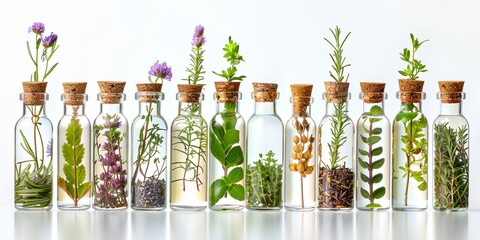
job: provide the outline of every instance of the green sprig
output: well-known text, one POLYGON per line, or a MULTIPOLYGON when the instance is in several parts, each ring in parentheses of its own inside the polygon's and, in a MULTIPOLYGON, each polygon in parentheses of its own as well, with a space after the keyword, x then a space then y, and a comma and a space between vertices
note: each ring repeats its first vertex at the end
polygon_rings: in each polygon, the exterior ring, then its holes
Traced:
POLYGON ((403 52, 400 53, 401 59, 402 60, 407 63, 407 65, 406 69, 398 71, 402 76, 405 76, 412 80, 415 80, 419 78, 418 75, 419 73, 426 72, 429 70, 425 69, 426 65, 422 64, 420 60, 416 59, 415 58, 415 54, 422 44, 430 40, 427 40, 419 41, 411 32, 410 35, 412 46, 412 50, 407 49, 409 48, 405 48, 404 47, 403 52))
POLYGON ((334 79, 334 81, 339 82, 347 82, 349 77, 348 73, 346 77, 344 75, 345 69, 352 65, 344 63, 346 59, 343 55, 343 47, 351 32, 346 35, 345 38, 341 39, 341 30, 337 25, 334 30, 330 29, 331 34, 332 33, 334 40, 333 42, 324 37, 324 39, 333 49, 333 53, 329 54, 330 57, 333 63, 332 66, 334 73, 330 70, 329 73, 330 77, 334 79))
POLYGON ((237 68, 236 67, 240 62, 244 61, 243 56, 240 55, 239 52, 240 45, 232 40, 231 36, 229 36, 228 43, 224 45, 223 51, 224 49, 225 53, 223 57, 226 58, 230 65, 226 70, 222 70, 221 74, 214 71, 213 72, 213 73, 219 76, 224 78, 229 82, 236 81, 234 80, 242 81, 242 80, 247 77, 243 75, 239 76, 236 76, 237 72, 237 68))

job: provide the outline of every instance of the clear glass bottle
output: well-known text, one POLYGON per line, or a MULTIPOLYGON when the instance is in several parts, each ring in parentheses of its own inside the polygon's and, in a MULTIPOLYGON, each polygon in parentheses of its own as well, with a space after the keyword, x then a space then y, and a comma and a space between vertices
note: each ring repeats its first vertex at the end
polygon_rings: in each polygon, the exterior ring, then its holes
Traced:
POLYGON ((57 193, 57 208, 64 210, 82 210, 90 208, 91 202, 91 189, 92 185, 91 176, 91 127, 90 122, 85 113, 85 103, 87 99, 85 92, 87 82, 70 83, 63 83, 64 91, 62 95, 62 101, 64 101, 64 115, 60 120, 58 124, 58 176, 57 180, 58 186, 57 193))
POLYGON ((278 97, 277 84, 265 83, 253 83, 254 91, 252 95, 255 102, 254 113, 249 120, 247 126, 247 158, 246 181, 246 208, 256 210, 279 210, 283 208, 282 190, 283 186, 282 182, 283 174, 283 124, 276 112, 276 100, 278 97))
POLYGON ((356 209, 367 210, 390 209, 390 148, 391 135, 390 123, 384 112, 384 100, 388 95, 384 93, 385 83, 373 83, 361 82, 362 93, 359 98, 363 100, 363 112, 357 123, 357 150, 356 181, 357 185, 356 190, 356 209))
POLYGON ((162 84, 158 83, 149 83, 145 84, 137 84, 138 91, 135 95, 135 99, 139 101, 139 113, 132 123, 131 130, 132 145, 131 154, 132 159, 130 184, 131 190, 131 207, 135 210, 161 210, 166 208, 166 202, 167 188, 166 184, 167 156, 167 124, 161 114, 161 107, 160 103, 164 98, 164 94, 161 92, 162 84))
POLYGON ((462 100, 466 98, 463 89, 464 81, 439 81, 440 92, 436 95, 441 102, 441 110, 439 115, 435 120, 433 125, 434 155, 433 177, 434 183, 433 204, 434 210, 445 211, 467 211, 469 204, 469 124, 462 112, 462 100))
POLYGON ((122 93, 126 82, 103 81, 99 83, 101 93, 97 94, 100 102, 100 113, 94 121, 93 126, 93 148, 94 180, 93 195, 94 199, 93 208, 99 210, 118 210, 127 209, 128 205, 127 185, 128 142, 128 122, 122 112, 122 103, 125 99, 125 94, 122 93))
POLYGON ((285 129, 285 167, 284 177, 285 189, 284 195, 285 199, 284 205, 286 210, 299 211, 310 211, 315 209, 316 183, 316 163, 315 159, 316 151, 315 143, 316 129, 316 125, 310 115, 310 109, 313 99, 311 96, 313 85, 309 84, 292 84, 291 87, 292 96, 291 100, 293 109, 293 113, 290 119, 286 122, 285 129))
POLYGON ((46 115, 46 107, 45 103, 48 99, 48 94, 45 93, 47 82, 23 82, 24 93, 20 94, 20 100, 23 101, 23 115, 17 122, 15 126, 15 174, 14 178, 15 204, 15 208, 21 210, 49 210, 52 206, 52 183, 53 171, 52 167, 53 161, 52 147, 53 139, 53 125, 46 115))
POLYGON ((203 85, 178 84, 177 100, 179 101, 178 108, 178 115, 173 121, 171 127, 171 165, 170 169, 171 173, 170 182, 170 208, 174 210, 201 210, 207 207, 207 182, 208 140, 208 128, 207 123, 201 114, 202 107, 201 102, 204 98, 202 92, 203 85))
POLYGON ((426 118, 422 112, 422 100, 425 99, 425 93, 422 92, 423 86, 423 81, 419 80, 399 80, 400 90, 397 94, 397 98, 401 99, 401 109, 394 119, 392 126, 393 133, 392 142, 392 173, 393 177, 392 184, 392 207, 396 210, 423 210, 427 208, 428 188, 427 180, 428 178, 428 123, 426 118))
POLYGON ((326 103, 326 113, 319 125, 319 163, 318 182, 319 186, 318 201, 317 205, 320 210, 351 210, 354 206, 354 187, 355 183, 354 170, 355 127, 353 122, 348 115, 348 101, 351 95, 348 91, 349 83, 343 82, 325 82, 325 86, 326 92, 322 95, 326 103))
POLYGON ((238 102, 241 98, 241 93, 239 92, 240 82, 215 82, 216 89, 215 98, 217 101, 217 112, 212 119, 210 123, 210 150, 209 173, 209 208, 212 210, 240 210, 244 208, 245 192, 245 163, 244 159, 245 141, 245 123, 238 111, 238 102))

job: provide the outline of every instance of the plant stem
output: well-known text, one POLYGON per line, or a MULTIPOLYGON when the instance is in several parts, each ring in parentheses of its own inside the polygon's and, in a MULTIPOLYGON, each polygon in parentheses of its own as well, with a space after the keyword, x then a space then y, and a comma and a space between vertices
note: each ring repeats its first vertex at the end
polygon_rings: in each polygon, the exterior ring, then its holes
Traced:
MULTIPOLYGON (((226 167, 222 166, 222 167, 224 171, 224 178, 226 179, 228 176, 228 169, 226 167)), ((227 195, 227 190, 224 195, 224 198, 227 198, 228 194, 227 195)))
MULTIPOLYGON (((199 178, 198 175, 199 177, 199 171, 201 158, 200 149, 199 147, 198 159, 197 157, 196 175, 196 179, 197 191, 200 191, 199 187, 202 183, 199 178)), ((201 144, 203 140, 203 134, 200 134, 200 139, 199 143, 201 146, 201 144)))
POLYGON ((37 44, 38 40, 38 34, 36 34, 36 38, 35 42, 36 50, 35 67, 34 80, 36 82, 38 82, 38 55, 39 45, 37 44))
MULTIPOLYGON (((370 192, 369 196, 370 204, 374 205, 373 187, 373 166, 372 162, 373 158, 372 149, 372 145, 373 144, 369 143, 369 153, 368 151, 369 163, 368 167, 369 175, 369 188, 370 192)), ((372 133, 372 126, 373 124, 370 120, 369 132, 369 136, 370 138, 373 134, 372 133)))
POLYGON ((300 182, 301 194, 301 206, 303 210, 304 207, 304 193, 303 182, 303 178, 301 174, 299 174, 300 178, 300 182))
POLYGON ((406 186, 404 196, 404 200, 405 206, 408 206, 408 194, 409 186, 411 171, 410 167, 411 163, 410 158, 411 160, 412 154, 410 153, 413 147, 413 135, 412 137, 413 129, 413 120, 410 120, 409 123, 410 127, 410 131, 408 135, 408 140, 409 148, 406 148, 410 150, 410 152, 408 153, 406 153, 407 163, 407 170, 406 168, 407 173, 406 186))
MULTIPOLYGON (((142 141, 140 143, 138 150, 137 158, 136 163, 137 165, 134 174, 132 178, 132 183, 134 183, 139 171, 141 164, 141 159, 146 150, 146 145, 145 147, 146 142, 147 134, 149 126, 149 123, 151 115, 152 107, 152 103, 149 103, 149 105, 147 109, 147 115, 145 118, 144 133, 142 141)), ((145 180, 145 174, 144 176, 144 182, 145 180)))

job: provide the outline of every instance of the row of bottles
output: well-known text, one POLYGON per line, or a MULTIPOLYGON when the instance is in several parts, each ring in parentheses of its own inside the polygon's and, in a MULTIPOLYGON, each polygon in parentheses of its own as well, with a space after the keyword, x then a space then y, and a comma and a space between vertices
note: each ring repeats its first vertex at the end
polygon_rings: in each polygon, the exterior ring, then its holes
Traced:
MULTIPOLYGON (((98 99, 101 104, 100 113, 91 125, 84 113, 86 83, 64 83, 64 115, 58 125, 57 149, 53 148, 53 126, 45 114, 46 82, 25 82, 21 99, 24 103, 24 115, 17 123, 15 130, 15 206, 19 209, 50 209, 52 205, 53 173, 53 154, 58 152, 58 209, 89 209, 92 198, 94 209, 125 209, 129 205, 136 210, 163 210, 167 204, 167 189, 170 189, 170 207, 175 210, 200 210, 208 207, 213 210, 238 210, 245 206, 249 209, 277 210, 283 208, 300 211, 319 209, 370 209, 420 210, 427 209, 428 123, 421 111, 423 81, 399 80, 401 109, 391 124, 384 113, 383 102, 387 96, 384 92, 385 83, 361 83, 364 106, 363 113, 355 125, 348 115, 349 84, 342 82, 326 82, 323 97, 326 103, 326 113, 317 126, 310 115, 312 84, 291 84, 293 114, 285 125, 276 113, 277 84, 265 83, 254 83, 255 110, 247 125, 238 111, 238 101, 242 96, 239 90, 240 82, 216 82, 217 113, 208 124, 201 114, 202 85, 178 84, 178 115, 171 124, 170 135, 167 139, 168 127, 160 112, 160 103, 163 98, 162 83, 137 84, 138 91, 135 96, 139 103, 139 114, 130 126, 122 113, 122 106, 124 82, 99 82, 100 92, 98 99), (168 163, 167 146, 170 150, 168 163)), ((434 123, 434 208, 440 210, 466 210, 468 206, 468 123, 462 115, 463 82, 440 82, 441 113, 434 123)))

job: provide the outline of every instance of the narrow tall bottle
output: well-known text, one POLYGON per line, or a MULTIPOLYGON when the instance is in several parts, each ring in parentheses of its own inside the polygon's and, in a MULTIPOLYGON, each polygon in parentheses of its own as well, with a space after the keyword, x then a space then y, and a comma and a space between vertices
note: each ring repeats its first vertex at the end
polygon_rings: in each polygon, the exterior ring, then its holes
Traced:
POLYGON ((316 125, 311 116, 310 107, 313 102, 312 93, 313 85, 309 84, 292 84, 291 87, 292 96, 291 100, 293 109, 293 113, 291 117, 287 122, 285 126, 285 154, 286 158, 285 177, 285 200, 284 205, 287 210, 298 211, 310 211, 315 209, 316 183, 316 163, 315 159, 316 151, 315 142, 316 134, 316 125))
POLYGON ((267 83, 253 83, 254 90, 252 96, 255 102, 254 109, 254 113, 249 120, 247 126, 247 158, 246 181, 246 208, 254 210, 280 210, 283 205, 282 190, 283 186, 282 182, 283 174, 283 124, 276 112, 276 100, 278 97, 277 84, 267 83))
POLYGON ((384 93, 385 83, 360 82, 362 91, 360 97, 363 101, 363 112, 357 123, 357 148, 356 181, 357 185, 356 190, 356 205, 357 209, 365 210, 390 209, 390 145, 391 137, 390 123, 384 112, 384 100, 388 95, 384 93))
POLYGON ((401 109, 394 119, 392 126, 393 130, 392 147, 392 172, 393 176, 392 185, 392 207, 396 210, 423 210, 427 208, 428 188, 427 180, 428 178, 428 123, 426 118, 422 112, 422 100, 425 99, 425 93, 422 92, 424 81, 418 80, 399 80, 400 90, 397 94, 397 98, 401 99, 401 109))
POLYGON ((165 97, 161 91, 162 87, 162 83, 146 83, 137 85, 138 92, 134 95, 139 104, 139 113, 132 123, 131 131, 132 159, 130 182, 131 192, 131 205, 133 210, 143 210, 152 211, 166 209, 166 204, 167 178, 166 174, 167 164, 167 124, 161 114, 160 102, 165 97))
POLYGON ((440 91, 437 96, 441 103, 441 110, 433 125, 434 155, 433 177, 434 183, 433 204, 434 210, 445 211, 467 211, 469 204, 469 141, 470 137, 469 124, 462 112, 462 100, 466 98, 463 91, 464 81, 439 81, 439 85, 440 91))
POLYGON ((207 208, 207 191, 208 187, 207 176, 208 171, 207 167, 208 155, 208 128, 207 123, 201 114, 202 107, 201 102, 204 98, 202 92, 203 85, 178 84, 177 100, 179 101, 178 108, 178 115, 173 121, 171 127, 171 144, 170 191, 170 208, 174 210, 201 210, 207 208))
POLYGON ((88 99, 85 93, 87 82, 67 82, 63 83, 64 91, 62 98, 64 102, 64 115, 60 120, 58 124, 58 175, 57 180, 58 186, 57 203, 58 209, 69 210, 82 210, 90 208, 91 202, 91 190, 92 186, 91 171, 91 127, 90 122, 85 113, 85 103, 88 99))
POLYGON ((93 122, 93 150, 94 178, 93 195, 94 199, 93 208, 100 210, 118 210, 127 209, 128 205, 127 187, 128 183, 127 177, 128 161, 128 122, 122 112, 122 101, 126 99, 123 90, 126 82, 106 81, 99 81, 100 91, 97 98, 100 102, 100 113, 93 122))

